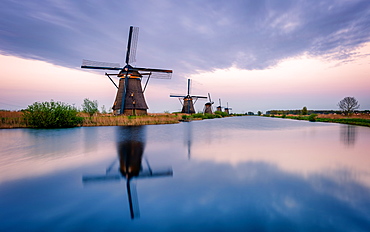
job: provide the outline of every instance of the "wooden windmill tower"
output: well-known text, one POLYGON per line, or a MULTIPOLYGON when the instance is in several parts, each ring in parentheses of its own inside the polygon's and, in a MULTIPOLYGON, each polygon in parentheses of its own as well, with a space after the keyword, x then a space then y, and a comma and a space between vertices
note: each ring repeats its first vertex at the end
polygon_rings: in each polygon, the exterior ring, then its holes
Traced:
POLYGON ((212 105, 215 103, 211 100, 210 93, 208 93, 208 100, 209 100, 206 104, 205 102, 204 113, 213 114, 212 105))
MULTIPOLYGON (((207 99, 207 97, 203 96, 198 96, 190 95, 190 84, 191 80, 189 78, 188 81, 187 95, 170 95, 170 97, 176 97, 180 99, 182 98, 183 100, 182 106, 183 105, 181 113, 184 113, 191 114, 195 113, 194 105, 198 98, 203 98, 207 99), (194 103, 193 100, 193 99, 195 99, 194 103)), ((181 103, 181 100, 180 101, 181 103)))
POLYGON ((119 71, 115 74, 104 74, 111 80, 118 90, 116 96, 112 109, 113 109, 114 114, 137 115, 142 115, 147 114, 148 107, 145 100, 144 93, 149 80, 149 78, 158 78, 167 79, 171 78, 172 70, 159 69, 135 67, 130 64, 136 61, 136 51, 139 27, 130 26, 125 63, 126 64, 123 68, 119 64, 84 60, 81 68, 93 69, 112 70, 119 71), (110 76, 115 76, 119 77, 119 85, 117 86, 110 76), (146 75, 147 79, 144 90, 142 88, 141 81, 146 75))

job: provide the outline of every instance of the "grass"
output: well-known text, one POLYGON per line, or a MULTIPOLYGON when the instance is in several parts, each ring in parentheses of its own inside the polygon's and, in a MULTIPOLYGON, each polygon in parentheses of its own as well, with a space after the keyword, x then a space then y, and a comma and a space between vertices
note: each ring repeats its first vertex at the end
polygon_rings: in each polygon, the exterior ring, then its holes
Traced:
MULTIPOLYGON (((285 118, 297 120, 308 120, 314 122, 314 121, 318 122, 322 122, 337 123, 354 125, 370 127, 370 115, 368 114, 357 114, 349 116, 342 115, 336 114, 319 114, 317 115, 270 115, 270 117, 285 118)), ((266 116, 268 115, 263 115, 266 116)))
MULTIPOLYGON (((190 115, 178 113, 172 113, 150 114, 143 116, 113 116, 109 114, 98 114, 91 117, 86 113, 79 113, 79 116, 83 117, 83 123, 79 126, 123 126, 144 125, 167 124, 177 123, 185 118, 193 120, 211 119, 212 118, 223 117, 216 114, 214 115, 210 115, 196 114, 190 115)), ((349 116, 345 116, 336 114, 303 115, 291 115, 269 115, 273 117, 299 120, 305 120, 321 122, 339 123, 346 124, 364 126, 370 127, 370 114, 362 114, 349 116)), ((15 128, 28 128, 29 126, 23 117, 23 112, 7 111, 0 111, 0 129, 15 128)))
POLYGON ((140 116, 113 116, 108 114, 104 115, 100 115, 91 117, 84 117, 83 113, 80 113, 84 118, 83 122, 81 126, 124 126, 145 125, 168 124, 178 123, 181 118, 181 115, 171 114, 151 114, 140 116))
POLYGON ((0 111, 0 128, 22 128, 27 127, 26 121, 24 120, 22 112, 8 111, 0 111))
MULTIPOLYGON (((78 126, 121 126, 144 125, 167 124, 178 123, 182 117, 182 114, 171 114, 167 113, 159 114, 150 114, 143 116, 115 116, 108 114, 98 114, 95 116, 90 117, 87 113, 79 113, 78 116, 83 117, 83 122, 78 126)), ((4 129, 13 128, 26 128, 30 127, 27 123, 23 116, 23 112, 7 111, 0 111, 0 128, 4 129)))
MULTIPOLYGON (((181 113, 161 113, 151 114, 140 116, 114 116, 111 114, 96 114, 92 117, 87 113, 79 112, 77 116, 83 118, 82 123, 77 126, 81 126, 87 127, 94 126, 125 126, 144 125, 167 124, 179 123, 180 121, 209 119, 216 118, 220 118, 233 115, 224 115, 220 113, 216 112, 215 114, 207 114, 199 113, 190 115, 181 113)), ((5 111, 0 111, 0 128, 26 128, 31 127, 24 118, 23 112, 5 111)))

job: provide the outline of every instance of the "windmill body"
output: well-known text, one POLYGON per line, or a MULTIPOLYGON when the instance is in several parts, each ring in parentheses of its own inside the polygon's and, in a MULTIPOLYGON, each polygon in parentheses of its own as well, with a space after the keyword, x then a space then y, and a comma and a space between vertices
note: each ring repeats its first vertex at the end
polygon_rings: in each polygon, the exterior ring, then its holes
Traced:
POLYGON ((221 99, 219 99, 219 106, 216 107, 216 110, 222 112, 222 108, 221 99))
POLYGON ((233 109, 228 106, 228 101, 227 103, 227 107, 224 108, 225 113, 230 114, 230 111, 233 109))
POLYGON ((206 113, 209 114, 213 114, 212 106, 214 103, 211 99, 209 92, 208 95, 209 102, 205 103, 204 111, 205 115, 206 113))
POLYGON ((141 77, 136 77, 132 75, 128 78, 123 78, 125 77, 120 78, 119 83, 118 89, 114 103, 112 108, 115 115, 121 114, 121 108, 124 109, 122 114, 129 115, 143 115, 147 114, 148 107, 146 103, 142 88, 141 81, 141 77), (126 88, 126 93, 124 92, 126 88), (124 103, 123 101, 124 98, 124 103))
POLYGON ((182 111, 180 112, 185 113, 191 114, 195 113, 195 110, 193 100, 194 99, 190 96, 185 96, 187 97, 184 97, 183 101, 184 101, 182 109, 182 111))
POLYGON ((112 108, 115 115, 123 114, 128 115, 146 115, 148 107, 145 100, 144 93, 146 86, 142 88, 141 80, 145 76, 148 78, 146 84, 148 83, 149 78, 155 78, 166 79, 171 78, 172 70, 159 69, 136 67, 131 66, 130 63, 135 61, 136 50, 138 35, 138 27, 130 26, 129 35, 125 61, 126 65, 122 67, 118 64, 84 60, 81 68, 93 69, 110 70, 119 71, 118 74, 105 74, 113 83, 118 89, 114 103, 112 108), (110 76, 117 76, 119 79, 118 87, 110 76))
POLYGON ((187 95, 170 95, 170 97, 175 97, 184 99, 183 100, 182 106, 183 105, 181 113, 194 114, 195 112, 194 103, 195 103, 197 99, 202 98, 206 98, 204 99, 208 98, 204 96, 198 96, 190 95, 190 84, 191 80, 189 78, 188 81, 188 90, 187 95), (192 101, 195 100, 194 102, 192 101))

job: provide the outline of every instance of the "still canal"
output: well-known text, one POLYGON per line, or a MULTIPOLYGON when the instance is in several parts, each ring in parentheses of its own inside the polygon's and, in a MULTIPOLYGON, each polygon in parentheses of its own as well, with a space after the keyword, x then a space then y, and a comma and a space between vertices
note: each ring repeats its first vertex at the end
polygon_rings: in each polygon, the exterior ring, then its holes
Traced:
POLYGON ((89 127, 62 129, 0 129, 0 231, 370 231, 370 128, 346 125, 249 116, 186 122, 177 124, 122 127, 89 127))

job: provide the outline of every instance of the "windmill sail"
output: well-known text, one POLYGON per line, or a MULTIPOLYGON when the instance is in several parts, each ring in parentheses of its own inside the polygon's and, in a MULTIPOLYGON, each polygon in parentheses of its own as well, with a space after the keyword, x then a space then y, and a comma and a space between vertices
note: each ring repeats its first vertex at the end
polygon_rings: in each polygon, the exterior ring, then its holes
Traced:
POLYGON ((139 28, 131 26, 129 31, 129 35, 127 48, 126 55, 126 64, 136 62, 136 53, 138 37, 139 28))
POLYGON ((82 63, 81 68, 95 69, 112 70, 122 70, 121 65, 118 63, 101 62, 97 61, 87 60, 84 59, 82 63))

